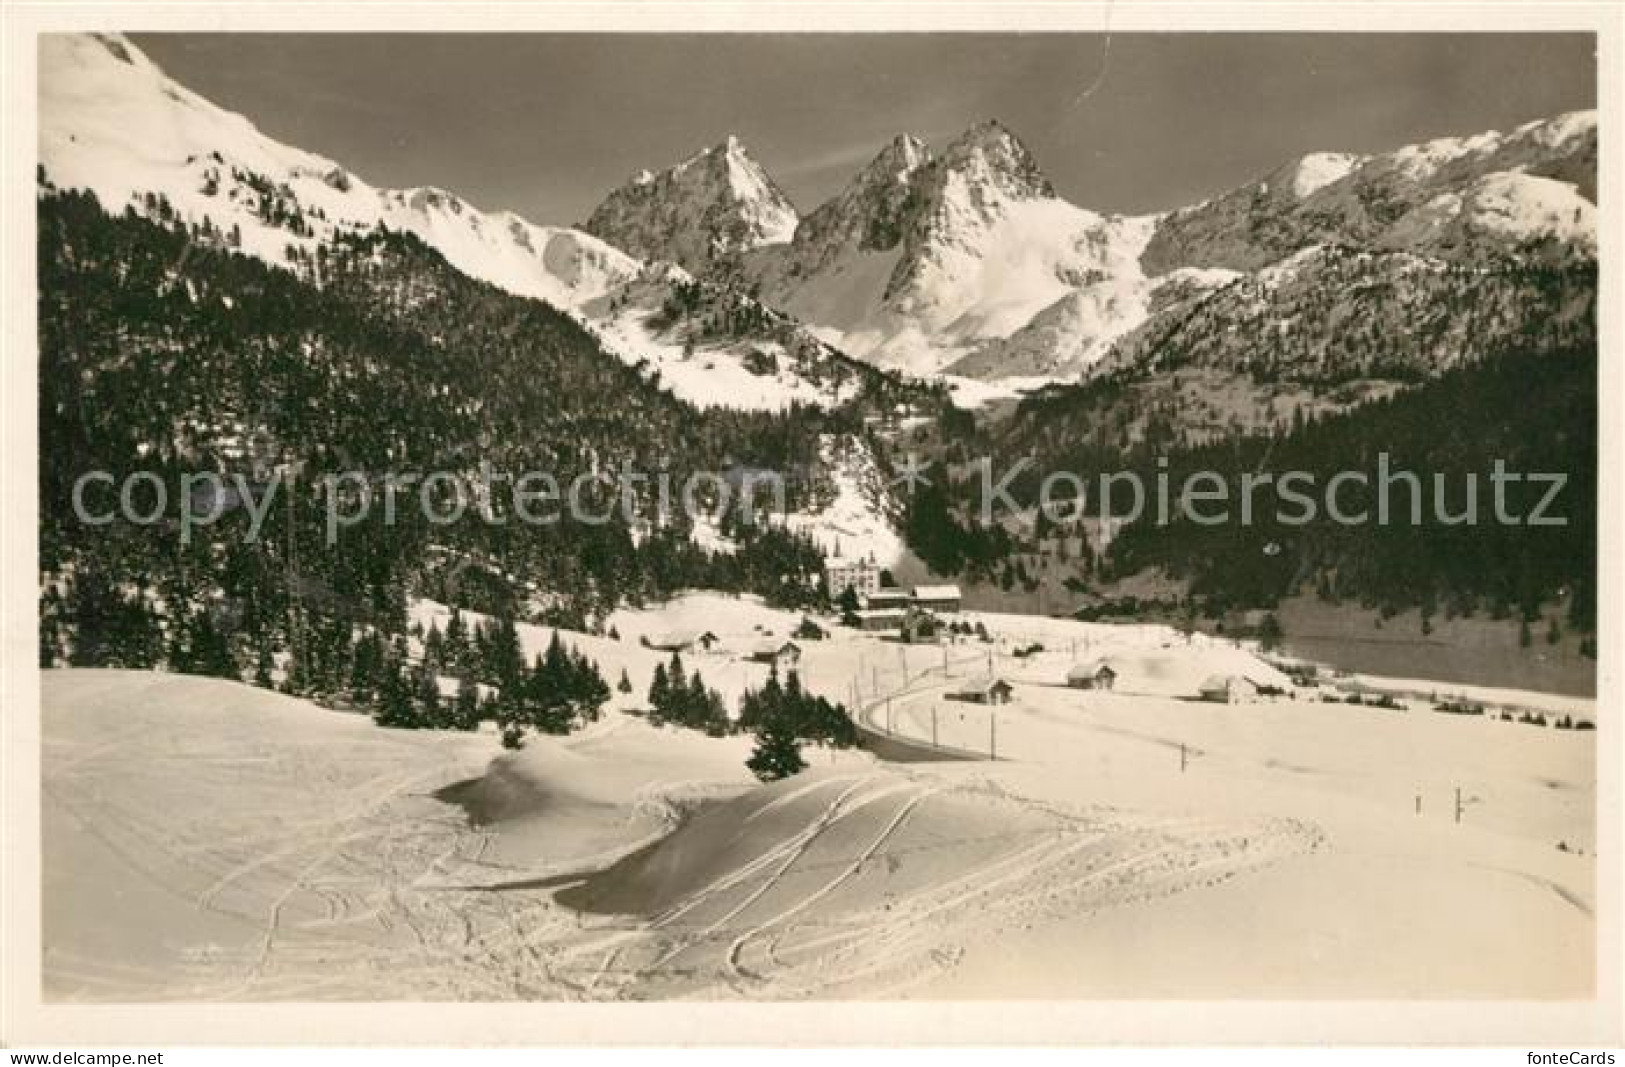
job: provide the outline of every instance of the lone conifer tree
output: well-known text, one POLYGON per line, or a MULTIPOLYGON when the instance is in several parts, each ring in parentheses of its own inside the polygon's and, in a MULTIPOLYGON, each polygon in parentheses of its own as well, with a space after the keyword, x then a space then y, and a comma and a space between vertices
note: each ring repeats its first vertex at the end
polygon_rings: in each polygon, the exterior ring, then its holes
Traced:
POLYGON ((755 748, 745 764, 759 780, 766 782, 777 781, 794 775, 805 769, 806 764, 802 757, 799 743, 788 725, 771 719, 758 733, 755 748))

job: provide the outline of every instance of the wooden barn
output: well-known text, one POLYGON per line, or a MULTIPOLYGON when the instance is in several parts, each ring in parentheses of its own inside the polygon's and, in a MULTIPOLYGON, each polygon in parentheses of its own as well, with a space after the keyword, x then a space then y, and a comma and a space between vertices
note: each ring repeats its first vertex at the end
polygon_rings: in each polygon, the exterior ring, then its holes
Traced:
POLYGON ((1259 695, 1259 685, 1240 675, 1212 675, 1203 681, 1199 688, 1200 699, 1207 702, 1222 703, 1241 703, 1256 700, 1259 695))
POLYGON ((996 705, 1009 704, 1013 693, 1013 687, 1005 680, 996 676, 984 676, 970 679, 959 686, 951 695, 952 699, 983 704, 996 705))
POLYGON ((1072 688, 1088 690, 1113 690, 1119 673, 1105 660, 1096 660, 1091 662, 1076 664, 1068 672, 1066 677, 1067 685, 1072 688))
POLYGON ((769 639, 756 644, 751 650, 749 658, 754 662, 771 665, 783 674, 799 667, 802 651, 794 641, 769 639))

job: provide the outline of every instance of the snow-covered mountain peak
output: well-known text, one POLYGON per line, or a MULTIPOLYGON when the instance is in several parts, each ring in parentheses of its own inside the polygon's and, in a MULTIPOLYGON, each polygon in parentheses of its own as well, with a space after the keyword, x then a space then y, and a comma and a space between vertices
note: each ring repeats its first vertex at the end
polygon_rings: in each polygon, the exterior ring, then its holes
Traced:
POLYGON ((1366 161, 1366 157, 1347 153, 1315 152, 1289 159, 1252 182, 1229 191, 1219 197, 1179 210, 1174 216, 1183 216, 1204 211, 1242 199, 1246 200, 1248 211, 1255 215, 1271 215, 1293 211, 1302 202, 1324 188, 1342 180, 1366 161))
POLYGON ((1380 169, 1399 171, 1411 180, 1449 182, 1464 179, 1471 180, 1486 172, 1548 162, 1574 151, 1583 151, 1588 140, 1594 144, 1597 124, 1596 112, 1587 110, 1567 113, 1526 123, 1508 132, 1488 131, 1466 136, 1443 137, 1401 148, 1385 157, 1375 157, 1373 163, 1380 169))
MULTIPOLYGON (((729 133, 721 142, 703 147, 670 168, 671 172, 684 173, 694 169, 710 168, 727 177, 734 167, 742 170, 761 169, 751 156, 743 141, 737 135, 729 133)), ((645 169, 639 173, 647 176, 649 181, 658 176, 645 169)))
POLYGON ((1328 152, 1318 152, 1309 154, 1287 165, 1290 175, 1290 188, 1295 197, 1300 200, 1308 197, 1320 189, 1343 178, 1364 161, 1364 157, 1355 154, 1328 152))
POLYGON ((1549 118, 1532 121, 1517 128, 1510 137, 1514 141, 1526 140, 1550 148, 1558 147, 1579 142, 1586 138, 1596 137, 1598 122, 1597 110, 1589 109, 1563 113, 1549 118))
POLYGON ((627 184, 611 192, 586 221, 584 229, 642 259, 669 259, 691 270, 702 271, 719 261, 765 245, 789 242, 795 232, 799 218, 793 205, 740 139, 731 134, 718 144, 705 148, 660 173, 640 172, 627 184))
POLYGON ((720 157, 725 167, 729 189, 742 203, 761 205, 764 211, 778 214, 780 221, 780 233, 770 235, 775 239, 767 243, 790 239, 793 234, 797 220, 796 211, 763 166, 752 157, 741 140, 731 133, 719 147, 720 157))
POLYGON ((1035 158, 1018 137, 995 119, 989 119, 970 128, 943 149, 938 166, 941 186, 946 189, 958 184, 984 198, 992 191, 1014 200, 1050 198, 1055 195, 1053 187, 1040 168, 1035 158))
MULTIPOLYGON (((881 363, 923 373, 936 371, 987 340, 1007 336, 1072 290, 1118 274, 1138 278, 1137 259, 1151 229, 1145 220, 1107 219, 1060 200, 1029 150, 1012 131, 991 119, 966 130, 934 158, 922 139, 905 135, 894 138, 834 197, 807 216, 789 248, 765 249, 746 263, 767 300, 808 322, 837 331, 846 350, 881 363)), ((1118 306, 1119 300, 1103 291, 1102 299, 1118 306)))
POLYGON ((582 232, 533 224, 510 212, 486 213, 448 190, 430 187, 395 190, 373 187, 337 162, 269 139, 244 117, 221 108, 170 79, 136 45, 120 35, 42 35, 39 46, 39 159, 49 181, 60 187, 89 189, 111 213, 161 197, 182 222, 209 223, 243 252, 286 268, 289 248, 312 248, 342 232, 367 231, 380 224, 419 236, 464 273, 520 295, 542 298, 561 307, 574 307, 637 275, 639 265, 631 257, 582 232))
POLYGON ((895 249, 919 218, 922 202, 916 192, 918 177, 931 160, 930 150, 921 138, 904 134, 894 138, 835 195, 801 220, 790 246, 779 256, 779 271, 801 279, 843 255, 886 252, 895 249))
POLYGON ((950 160, 960 155, 977 152, 1007 153, 1013 152, 1028 156, 1026 148, 1011 130, 996 118, 989 118, 980 121, 965 130, 944 149, 944 157, 950 160))
POLYGON ((854 182, 873 181, 876 177, 888 176, 896 178, 909 174, 931 159, 931 152, 926 142, 921 138, 911 134, 898 134, 882 149, 858 175, 854 182))
POLYGON ((874 189, 908 184, 933 158, 929 147, 923 139, 910 134, 898 134, 890 141, 862 168, 851 178, 836 199, 849 198, 853 192, 866 192, 874 189))
POLYGON ((1313 243, 1398 249, 1414 242, 1447 259, 1513 251, 1533 240, 1551 239, 1585 254, 1595 243, 1585 237, 1595 223, 1585 204, 1569 202, 1569 195, 1536 181, 1484 181, 1488 176, 1516 174, 1566 184, 1574 197, 1595 204, 1596 114, 1585 110, 1526 124, 1506 133, 1491 131, 1431 140, 1366 157, 1321 153, 1290 161, 1259 180, 1164 217, 1142 263, 1151 275, 1189 266, 1256 270, 1313 243))

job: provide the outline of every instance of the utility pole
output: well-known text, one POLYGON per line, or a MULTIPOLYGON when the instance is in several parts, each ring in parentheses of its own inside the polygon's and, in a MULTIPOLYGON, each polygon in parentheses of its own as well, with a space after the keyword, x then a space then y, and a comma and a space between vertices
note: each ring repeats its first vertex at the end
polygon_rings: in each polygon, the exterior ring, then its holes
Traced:
POLYGON ((932 727, 931 742, 933 747, 938 747, 938 710, 934 703, 931 709, 931 721, 932 727))
POLYGON ((1422 794, 1419 793, 1415 795, 1415 814, 1419 817, 1422 813, 1422 794))
POLYGON ((997 755, 996 710, 990 708, 990 759, 994 761, 998 759, 997 755))
POLYGON ((1457 786, 1454 791, 1455 795, 1455 823, 1461 824, 1463 813, 1463 805, 1461 792, 1461 788, 1457 786))
POLYGON ((886 731, 889 736, 893 733, 893 719, 891 698, 887 697, 885 706, 886 710, 885 715, 886 727, 886 731))
POLYGON ((1182 774, 1186 772, 1188 762, 1187 751, 1187 745, 1183 742, 1180 743, 1180 770, 1182 774))

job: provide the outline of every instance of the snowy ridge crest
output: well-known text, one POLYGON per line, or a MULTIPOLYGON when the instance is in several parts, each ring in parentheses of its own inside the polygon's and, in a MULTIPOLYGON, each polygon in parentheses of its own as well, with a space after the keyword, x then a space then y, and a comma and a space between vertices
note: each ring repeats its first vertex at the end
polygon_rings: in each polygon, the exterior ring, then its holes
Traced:
POLYGON ((640 264, 624 253, 582 231, 532 224, 508 212, 486 213, 448 191, 432 188, 393 190, 373 187, 335 161, 273 141, 243 117, 220 108, 168 78, 135 45, 120 35, 52 35, 41 36, 39 158, 48 178, 59 187, 90 189, 110 213, 160 194, 184 222, 210 221, 221 233, 235 233, 239 250, 278 266, 287 267, 290 248, 307 251, 343 232, 362 232, 382 225, 422 237, 465 274, 512 292, 569 308, 595 298, 636 275, 640 264))

